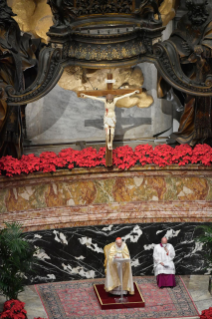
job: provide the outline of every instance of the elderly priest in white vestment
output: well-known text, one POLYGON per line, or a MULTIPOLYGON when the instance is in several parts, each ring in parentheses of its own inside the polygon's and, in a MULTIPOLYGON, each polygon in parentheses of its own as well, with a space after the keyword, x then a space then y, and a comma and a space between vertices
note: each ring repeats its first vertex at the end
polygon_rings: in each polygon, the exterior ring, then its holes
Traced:
POLYGON ((160 288, 167 287, 172 287, 176 286, 175 277, 175 266, 173 260, 175 256, 175 252, 174 248, 171 244, 167 242, 167 238, 163 237, 160 244, 157 244, 154 248, 153 256, 154 262, 154 269, 155 275, 157 278, 157 283, 160 288))
POLYGON ((120 264, 115 262, 119 258, 125 259, 129 259, 130 257, 129 251, 127 246, 119 236, 114 242, 104 247, 105 259, 105 263, 104 263, 106 275, 105 284, 105 290, 110 293, 116 295, 121 295, 121 283, 120 279, 121 271, 122 266, 123 283, 123 287, 122 291, 124 295, 128 294, 134 295, 134 287, 131 268, 130 261, 125 262, 120 264))

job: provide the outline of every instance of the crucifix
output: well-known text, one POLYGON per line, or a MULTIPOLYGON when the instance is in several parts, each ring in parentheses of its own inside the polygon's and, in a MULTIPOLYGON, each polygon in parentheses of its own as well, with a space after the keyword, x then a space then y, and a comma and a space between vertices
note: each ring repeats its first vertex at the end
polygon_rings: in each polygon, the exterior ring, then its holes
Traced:
POLYGON ((113 164, 112 149, 113 151, 113 141, 115 132, 116 120, 115 107, 118 100, 131 96, 137 93, 141 93, 141 89, 134 90, 130 89, 113 89, 113 83, 115 83, 115 79, 114 81, 113 76, 110 72, 106 78, 107 89, 103 90, 81 91, 78 92, 78 97, 84 98, 88 98, 100 101, 104 103, 105 107, 104 122, 104 126, 106 134, 106 166, 110 168, 113 164))

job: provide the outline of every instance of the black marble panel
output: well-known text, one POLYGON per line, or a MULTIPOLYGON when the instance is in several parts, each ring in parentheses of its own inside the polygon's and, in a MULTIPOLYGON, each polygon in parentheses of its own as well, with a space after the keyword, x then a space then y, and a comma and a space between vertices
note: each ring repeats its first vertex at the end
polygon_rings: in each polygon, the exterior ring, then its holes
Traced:
POLYGON ((38 248, 37 254, 39 258, 40 262, 35 266, 37 273, 28 278, 28 284, 56 281, 63 281, 105 277, 103 268, 104 256, 103 249, 105 245, 114 241, 116 237, 121 237, 126 241, 131 255, 133 276, 148 275, 153 275, 153 263, 152 256, 154 245, 160 242, 160 239, 164 236, 168 237, 170 243, 174 246, 176 253, 175 263, 177 274, 183 275, 190 274, 207 274, 210 270, 210 266, 204 260, 204 252, 201 245, 194 240, 202 230, 198 229, 199 223, 153 223, 149 224, 135 224, 119 225, 95 226, 67 228, 56 230, 50 230, 26 233, 26 239, 38 248))

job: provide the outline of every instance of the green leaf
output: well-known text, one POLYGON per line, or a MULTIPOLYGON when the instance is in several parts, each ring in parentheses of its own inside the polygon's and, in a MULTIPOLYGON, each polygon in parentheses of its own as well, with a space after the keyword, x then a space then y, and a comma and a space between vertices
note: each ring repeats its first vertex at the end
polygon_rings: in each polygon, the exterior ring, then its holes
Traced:
POLYGON ((33 267, 33 263, 38 260, 33 256, 36 250, 31 244, 24 239, 24 235, 22 229, 22 224, 15 222, 11 223, 5 223, 6 227, 0 231, 0 292, 10 299, 17 299, 19 293, 24 290, 24 275, 30 273, 33 267))

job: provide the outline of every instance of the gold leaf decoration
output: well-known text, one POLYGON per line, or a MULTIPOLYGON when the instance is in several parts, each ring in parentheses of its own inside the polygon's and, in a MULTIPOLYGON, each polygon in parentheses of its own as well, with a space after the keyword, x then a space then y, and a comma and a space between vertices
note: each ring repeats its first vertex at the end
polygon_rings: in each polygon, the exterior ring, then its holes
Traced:
MULTIPOLYGON (((163 23, 163 26, 165 26, 175 17, 176 11, 175 13, 176 4, 176 0, 164 0, 161 5, 159 9, 163 23)), ((156 14, 156 18, 158 18, 157 16, 156 14)))
MULTIPOLYGON (((104 79, 108 78, 107 77, 107 73, 110 71, 106 69, 99 69, 95 70, 87 69, 83 69, 77 66, 71 66, 66 68, 63 75, 58 84, 64 89, 69 90, 76 92, 84 90, 90 90, 97 89, 101 90, 107 88, 104 79)), ((144 81, 143 75, 141 70, 138 66, 134 68, 116 68, 112 70, 113 77, 116 81, 114 85, 114 89, 122 88, 126 88, 135 89, 142 86, 144 81)), ((153 102, 153 97, 144 91, 140 94, 136 94, 135 96, 118 101, 117 107, 121 107, 130 108, 136 105, 137 107, 141 108, 145 108, 150 106, 153 102)))
POLYGON ((15 18, 23 32, 27 32, 32 34, 36 37, 40 37, 44 42, 48 42, 48 38, 46 34, 48 31, 51 25, 53 25, 52 14, 50 7, 46 2, 46 0, 9 0, 8 3, 12 8, 13 12, 17 14, 15 18))

